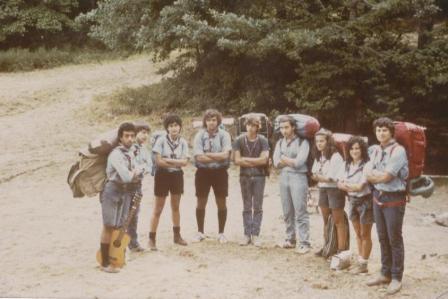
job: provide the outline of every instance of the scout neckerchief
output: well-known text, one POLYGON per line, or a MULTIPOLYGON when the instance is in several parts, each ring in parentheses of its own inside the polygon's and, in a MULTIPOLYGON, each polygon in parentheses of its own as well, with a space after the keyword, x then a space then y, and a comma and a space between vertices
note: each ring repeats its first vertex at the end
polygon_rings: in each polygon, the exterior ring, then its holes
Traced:
POLYGON ((177 139, 172 141, 168 133, 166 136, 167 144, 168 144, 170 148, 172 153, 171 152, 170 158, 174 159, 176 158, 176 154, 175 151, 180 144, 180 138, 178 135, 177 139))
POLYGON ((244 141, 245 146, 247 150, 249 153, 249 157, 254 157, 253 154, 254 151, 258 144, 259 139, 258 136, 258 134, 254 142, 251 142, 254 144, 251 146, 249 146, 249 140, 246 134, 244 141))
POLYGON ((128 170, 131 171, 132 171, 132 160, 129 154, 129 149, 122 145, 119 148, 121 152, 122 152, 128 163, 128 170))
POLYGON ((390 152, 390 156, 392 155, 392 151, 395 149, 396 145, 396 141, 394 140, 393 140, 383 148, 382 148, 380 144, 381 152, 381 157, 379 161, 377 163, 376 159, 378 154, 380 150, 376 150, 375 153, 373 169, 377 169, 378 167, 384 159, 386 155, 386 149, 390 147, 392 147, 390 152))
POLYGON ((219 128, 217 128, 215 132, 211 133, 207 132, 209 131, 205 129, 202 139, 202 143, 203 151, 206 152, 212 152, 213 147, 212 140, 214 138, 218 135, 219 131, 219 128), (208 136, 208 141, 209 149, 207 150, 205 150, 205 140, 204 136, 206 132, 208 136))
POLYGON ((359 165, 355 171, 351 174, 349 173, 350 171, 350 165, 348 165, 347 169, 346 167, 347 179, 349 179, 353 177, 358 173, 363 170, 364 164, 365 164, 362 160, 359 165))

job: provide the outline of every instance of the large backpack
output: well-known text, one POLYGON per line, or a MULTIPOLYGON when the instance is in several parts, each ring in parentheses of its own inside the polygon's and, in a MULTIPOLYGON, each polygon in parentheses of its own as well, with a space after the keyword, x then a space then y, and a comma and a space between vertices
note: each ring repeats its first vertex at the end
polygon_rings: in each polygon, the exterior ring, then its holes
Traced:
MULTIPOLYGON (((407 122, 394 121, 395 132, 394 137, 397 142, 405 148, 408 160, 409 173, 407 181, 407 192, 411 195, 416 196, 420 195, 424 197, 428 197, 431 196, 434 190, 434 182, 430 177, 422 175, 424 167, 425 161, 426 140, 425 131, 426 128, 407 122)), ((391 146, 390 151, 391 156, 396 146, 391 146)), ((377 155, 378 151, 374 154, 377 155)))
MULTIPOLYGON (((297 135, 303 138, 309 139, 313 139, 316 132, 320 129, 320 125, 319 121, 315 118, 311 116, 302 114, 289 114, 287 115, 293 117, 296 123, 296 131, 297 135)), ((281 135, 280 134, 280 119, 286 115, 280 115, 275 118, 274 125, 274 131, 277 136, 281 135)))

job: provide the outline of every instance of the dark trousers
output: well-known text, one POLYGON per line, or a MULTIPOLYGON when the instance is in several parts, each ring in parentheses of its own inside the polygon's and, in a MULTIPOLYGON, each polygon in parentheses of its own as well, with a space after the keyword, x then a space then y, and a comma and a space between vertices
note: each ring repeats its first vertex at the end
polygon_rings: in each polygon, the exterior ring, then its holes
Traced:
POLYGON ((404 246, 402 234, 402 228, 405 211, 405 205, 396 207, 380 207, 375 203, 373 204, 374 216, 378 237, 380 243, 382 268, 381 269, 381 273, 385 276, 401 281, 402 279, 404 268, 404 246))
MULTIPOLYGON (((140 209, 140 205, 139 205, 134 215, 134 216, 129 224, 127 231, 130 237, 130 242, 128 247, 130 248, 134 248, 138 246, 139 246, 138 238, 137 233, 138 217, 140 209)), ((141 194, 142 194, 142 188, 140 185, 137 191, 141 194)), ((131 206, 130 206, 129 211, 131 211, 131 206)), ((131 201, 130 205, 132 205, 133 204, 131 201)))

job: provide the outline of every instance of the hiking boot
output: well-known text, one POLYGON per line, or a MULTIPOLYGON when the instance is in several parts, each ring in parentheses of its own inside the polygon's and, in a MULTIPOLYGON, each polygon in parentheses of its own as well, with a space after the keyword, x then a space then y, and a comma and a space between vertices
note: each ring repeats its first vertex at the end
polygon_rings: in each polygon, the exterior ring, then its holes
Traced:
POLYGON ((188 243, 182 238, 180 234, 175 236, 174 237, 174 243, 182 246, 186 246, 188 243))
POLYGON ((286 239, 282 245, 281 246, 282 248, 287 249, 292 249, 296 247, 296 242, 297 241, 293 240, 286 239))
POLYGON ((119 273, 120 271, 120 269, 116 267, 111 266, 113 265, 109 265, 106 267, 102 266, 101 265, 100 270, 107 273, 119 273))
POLYGON ((256 235, 252 236, 252 244, 256 247, 262 247, 262 243, 261 240, 259 236, 254 236, 256 235))
POLYGON ((379 274, 378 276, 367 282, 367 286, 376 286, 384 284, 387 284, 391 282, 391 278, 387 277, 382 274, 379 274))
POLYGON ((227 238, 225 237, 223 233, 221 233, 219 234, 217 239, 220 244, 224 244, 228 242, 227 238))
POLYGON ((206 237, 204 233, 198 232, 197 233, 194 237, 193 240, 194 243, 195 241, 195 243, 203 241, 206 237))
POLYGON ((368 273, 368 264, 366 263, 357 263, 355 267, 350 271, 350 273, 356 275, 364 273, 368 273))
POLYGON ((301 254, 305 254, 309 252, 310 251, 310 247, 305 245, 300 245, 295 251, 296 253, 301 254))
POLYGON ((392 280, 388 286, 387 291, 386 291, 388 295, 392 295, 400 291, 402 286, 402 283, 396 279, 392 279, 392 280))
POLYGON ((239 245, 242 246, 246 246, 250 244, 251 244, 251 237, 247 235, 246 234, 240 242, 239 245))

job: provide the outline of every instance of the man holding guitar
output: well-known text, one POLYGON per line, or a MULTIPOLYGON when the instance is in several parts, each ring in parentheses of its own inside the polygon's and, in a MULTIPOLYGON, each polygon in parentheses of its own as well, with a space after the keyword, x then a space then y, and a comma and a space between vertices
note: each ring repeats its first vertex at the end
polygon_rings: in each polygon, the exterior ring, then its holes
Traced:
POLYGON ((120 125, 118 132, 119 145, 112 151, 108 157, 106 171, 107 179, 103 190, 100 194, 100 199, 102 211, 103 224, 103 228, 101 236, 101 246, 100 250, 101 254, 101 270, 110 273, 118 273, 120 268, 112 263, 109 256, 113 230, 123 226, 128 214, 134 194, 140 187, 141 176, 143 175, 143 170, 135 168, 135 157, 131 149, 135 141, 136 130, 134 124, 126 122, 120 125))

